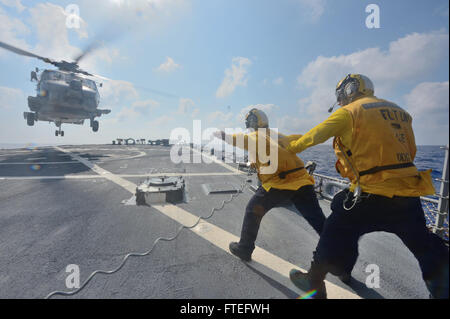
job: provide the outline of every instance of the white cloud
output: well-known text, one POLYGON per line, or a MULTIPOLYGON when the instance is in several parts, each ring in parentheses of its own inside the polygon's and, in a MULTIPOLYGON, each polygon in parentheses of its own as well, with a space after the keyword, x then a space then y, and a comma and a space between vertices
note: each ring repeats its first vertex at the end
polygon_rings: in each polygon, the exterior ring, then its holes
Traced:
POLYGON ((246 114, 252 109, 255 108, 264 112, 268 117, 269 121, 269 125, 273 127, 273 123, 274 124, 272 120, 275 119, 276 114, 275 112, 279 110, 278 106, 274 104, 257 104, 253 105, 249 105, 241 109, 239 113, 237 114, 236 119, 237 122, 242 125, 244 122, 246 114))
POLYGON ((175 63, 173 59, 171 57, 167 57, 165 62, 162 63, 157 69, 158 71, 167 72, 167 73, 172 72, 180 67, 180 65, 175 63))
POLYGON ((188 112, 195 104, 193 100, 189 98, 180 98, 179 103, 179 105, 177 113, 180 114, 187 114, 188 112))
POLYGON ((271 82, 275 85, 282 85, 284 81, 283 77, 277 77, 279 78, 276 78, 271 82))
MULTIPOLYGON (((28 46, 25 41, 21 38, 29 34, 30 30, 22 21, 16 18, 9 17, 7 13, 0 7, 0 38, 2 42, 5 42, 11 45, 20 47, 26 50, 28 46)), ((1 48, 0 53, 1 55, 9 54, 1 48)))
POLYGON ((196 117, 200 110, 199 108, 196 108, 192 111, 191 116, 192 118, 196 117))
MULTIPOLYGON (((70 44, 69 39, 69 32, 76 32, 80 38, 85 38, 88 36, 87 31, 87 24, 82 18, 80 21, 80 28, 67 29, 66 22, 67 15, 63 7, 50 3, 38 3, 35 7, 26 8, 30 16, 23 21, 9 17, 0 7, 0 39, 5 42, 36 54, 56 60, 62 60, 71 61, 81 53, 81 49, 70 44), (36 44, 33 47, 26 42, 24 37, 28 35, 32 33, 36 40, 36 44)), ((104 62, 111 63, 120 56, 118 49, 110 49, 100 46, 84 58, 80 63, 80 67, 96 74, 96 67, 99 62, 104 62)), ((0 54, 4 55, 4 49, 0 54)))
MULTIPOLYGON (((68 29, 66 25, 66 21, 67 15, 63 7, 49 3, 40 3, 33 7, 27 8, 29 15, 26 19, 21 20, 9 17, 0 7, 0 39, 5 42, 36 54, 56 60, 62 60, 71 61, 83 51, 69 43, 69 32, 76 32, 81 39, 87 37, 87 25, 83 19, 80 20, 80 28, 68 29), (36 44, 32 46, 25 41, 25 36, 32 34, 36 40, 36 44)), ((103 61, 110 63, 119 56, 118 50, 99 47, 98 49, 89 54, 86 58, 81 61, 81 67, 92 72, 96 73, 95 67, 98 62, 103 61)), ((4 49, 0 54, 4 55, 4 49)))
POLYGON ((309 95, 299 100, 299 108, 304 125, 301 129, 308 129, 312 127, 308 122, 317 123, 322 120, 329 114, 325 111, 335 102, 334 90, 338 81, 349 73, 359 73, 367 75, 374 82, 376 95, 386 98, 395 91, 399 84, 415 84, 438 68, 448 58, 449 44, 449 36, 447 32, 441 31, 426 33, 413 33, 390 43, 388 51, 384 51, 379 48, 371 48, 345 55, 326 57, 320 56, 306 66, 298 77, 298 83, 300 87, 310 90, 309 95))
MULTIPOLYGON (((285 116, 278 118, 276 122, 276 127, 280 130, 278 131, 284 134, 303 134, 307 132, 301 128, 303 128, 309 124, 305 123, 305 119, 301 120, 303 119, 301 117, 289 116, 285 116)), ((319 123, 311 123, 315 125, 319 123)))
POLYGON ((121 13, 124 19, 137 20, 135 19, 151 20, 155 19, 159 15, 167 15, 169 16, 178 9, 186 9, 189 3, 185 0, 113 0, 111 1, 95 1, 98 2, 95 7, 106 13, 113 14, 121 13))
MULTIPOLYGON (((38 3, 34 8, 29 8, 30 18, 30 23, 33 31, 35 32, 38 43, 33 50, 37 54, 57 60, 61 60, 62 59, 70 61, 81 52, 81 50, 69 44, 68 29, 66 25, 66 14, 63 7, 49 3, 38 3)), ((86 29, 85 23, 81 23, 79 34, 84 34, 86 29)))
POLYGON ((168 124, 174 120, 173 117, 167 116, 168 115, 164 115, 160 117, 159 117, 149 123, 153 126, 164 126, 168 124))
POLYGON ((149 99, 150 100, 137 101, 133 103, 133 107, 137 109, 144 109, 153 110, 159 107, 160 105, 160 103, 156 101, 149 99))
POLYGON ((183 15, 190 10, 190 0, 117 0, 113 1, 105 0, 101 1, 81 0, 80 3, 81 15, 86 17, 89 22, 92 19, 103 21, 108 25, 108 32, 116 35, 130 32, 137 33, 141 32, 147 34, 155 32, 160 32, 165 25, 173 23, 179 15, 183 15))
POLYGON ((232 63, 231 68, 225 70, 225 77, 216 92, 216 97, 223 98, 232 94, 237 86, 246 86, 248 81, 247 74, 248 70, 247 69, 252 63, 248 58, 242 57, 236 57, 232 59, 232 63))
POLYGON ((378 48, 371 48, 346 55, 327 57, 320 56, 315 60, 309 63, 298 78, 299 84, 308 87, 313 87, 319 85, 330 83, 336 84, 339 79, 349 73, 356 72, 366 74, 372 79, 381 83, 391 81, 387 86, 391 86, 392 82, 414 78, 430 72, 440 64, 442 60, 448 58, 449 43, 448 45, 449 36, 448 32, 438 31, 427 33, 413 33, 390 43, 388 51, 383 51, 378 48))
MULTIPOLYGON (((449 114, 449 81, 445 82, 423 82, 418 85, 408 94, 405 97, 406 104, 409 112, 413 115, 424 115, 449 114)), ((444 119, 448 121, 448 117, 446 115, 444 119)))
POLYGON ((222 124, 228 122, 232 119, 233 115, 233 113, 229 112, 230 113, 225 113, 220 111, 216 111, 207 115, 207 119, 208 123, 220 123, 222 124))
POLYGON ((100 93, 101 97, 108 101, 109 103, 116 104, 123 100, 136 99, 140 96, 139 95, 136 89, 132 83, 127 81, 115 80, 110 81, 105 81, 102 88, 99 88, 100 93))
POLYGON ((0 109, 25 109, 25 106, 27 103, 25 95, 22 90, 13 88, 0 86, 0 109))
POLYGON ((14 7, 19 12, 21 12, 26 9, 26 7, 22 5, 21 0, 0 0, 0 3, 6 6, 10 7, 14 7))
POLYGON ((303 9, 303 16, 307 17, 311 22, 317 22, 324 12, 325 8, 325 0, 298 0, 301 5, 303 9))
POLYGON ((121 120, 136 119, 140 117, 145 117, 150 115, 150 112, 156 109, 160 106, 159 102, 152 100, 144 100, 142 101, 138 101, 134 102, 131 106, 122 108, 116 115, 117 120, 121 120))
POLYGON ((449 81, 446 82, 424 82, 419 84, 409 93, 404 97, 405 103, 405 107, 413 117, 413 125, 416 131, 417 144, 428 144, 432 142, 435 144, 444 144, 448 143, 449 120, 449 81))

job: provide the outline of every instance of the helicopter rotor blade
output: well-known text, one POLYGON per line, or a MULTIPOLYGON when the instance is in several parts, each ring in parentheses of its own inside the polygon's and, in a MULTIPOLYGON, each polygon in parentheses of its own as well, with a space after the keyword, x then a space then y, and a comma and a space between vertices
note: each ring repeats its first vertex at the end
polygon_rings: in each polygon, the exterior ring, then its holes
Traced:
POLYGON ((21 49, 10 45, 0 41, 0 47, 20 55, 37 58, 47 63, 53 64, 56 62, 48 58, 42 57, 38 55, 32 53, 21 49))
MULTIPOLYGON (((88 54, 95 50, 99 47, 101 43, 97 41, 88 46, 80 55, 76 57, 75 62, 70 63, 63 61, 58 62, 45 57, 42 57, 33 53, 23 50, 0 41, 0 47, 20 55, 39 59, 45 62, 53 65, 60 69, 67 70, 85 75, 86 76, 95 77, 102 80, 109 81, 117 81, 112 79, 85 71, 78 68, 78 62, 82 59, 88 54)), ((170 98, 179 98, 179 96, 169 93, 141 86, 137 86, 133 84, 136 88, 146 91, 151 92, 158 95, 170 98)))
MULTIPOLYGON (((134 88, 145 91, 153 93, 164 97, 171 98, 179 98, 179 96, 175 95, 174 94, 162 91, 136 85, 134 83, 130 82, 128 82, 132 84, 134 88)), ((106 77, 95 74, 90 74, 91 77, 99 78, 100 79, 113 82, 118 81, 118 80, 111 79, 106 77)), ((127 82, 129 81, 124 81, 127 82)))
POLYGON ((180 97, 174 94, 162 91, 149 88, 140 86, 133 85, 138 89, 139 89, 150 92, 157 95, 169 98, 180 98, 180 97))
POLYGON ((82 60, 86 56, 97 49, 102 44, 98 41, 94 41, 88 46, 87 47, 81 54, 77 56, 74 60, 74 61, 77 65, 81 59, 82 60))
POLYGON ((115 81, 111 79, 106 77, 95 74, 90 74, 89 76, 95 77, 106 81, 115 81))

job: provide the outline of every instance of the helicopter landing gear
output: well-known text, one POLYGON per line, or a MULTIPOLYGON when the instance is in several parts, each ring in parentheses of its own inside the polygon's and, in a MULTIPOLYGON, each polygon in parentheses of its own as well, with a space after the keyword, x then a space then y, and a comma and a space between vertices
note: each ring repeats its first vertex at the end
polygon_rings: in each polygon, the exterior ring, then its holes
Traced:
POLYGON ((91 125, 93 132, 97 132, 99 128, 99 122, 95 120, 93 120, 92 122, 91 120, 91 125))
POLYGON ((55 131, 55 136, 61 135, 59 136, 63 137, 64 135, 64 131, 61 130, 61 125, 59 125, 58 128, 59 129, 55 131))
POLYGON ((26 112, 27 125, 29 126, 33 126, 35 121, 35 114, 30 112, 28 112, 27 114, 26 112))

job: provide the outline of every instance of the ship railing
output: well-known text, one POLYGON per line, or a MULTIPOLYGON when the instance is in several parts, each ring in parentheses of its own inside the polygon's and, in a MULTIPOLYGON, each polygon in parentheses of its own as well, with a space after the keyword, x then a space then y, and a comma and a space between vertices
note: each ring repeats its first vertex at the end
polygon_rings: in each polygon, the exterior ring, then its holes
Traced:
POLYGON ((449 229, 448 221, 449 203, 449 145, 447 144, 446 146, 441 148, 445 149, 445 158, 442 173, 442 178, 435 180, 440 182, 440 189, 437 195, 438 199, 437 207, 433 207, 433 211, 436 217, 435 222, 433 226, 433 232, 439 235, 448 241, 449 229))

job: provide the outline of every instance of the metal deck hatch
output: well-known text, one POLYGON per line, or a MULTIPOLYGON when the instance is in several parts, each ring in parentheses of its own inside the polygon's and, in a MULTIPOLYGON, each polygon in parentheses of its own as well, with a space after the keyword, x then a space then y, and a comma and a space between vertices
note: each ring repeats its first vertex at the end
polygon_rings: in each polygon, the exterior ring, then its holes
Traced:
POLYGON ((163 203, 165 202, 174 204, 182 202, 184 200, 184 196, 185 184, 184 180, 181 176, 177 177, 171 176, 172 177, 162 176, 161 177, 149 178, 138 186, 136 189, 136 205, 148 205, 158 203, 163 203))
POLYGON ((215 194, 229 194, 236 193, 240 192, 240 188, 236 185, 232 183, 209 183, 207 184, 202 184, 202 187, 206 195, 215 194))

